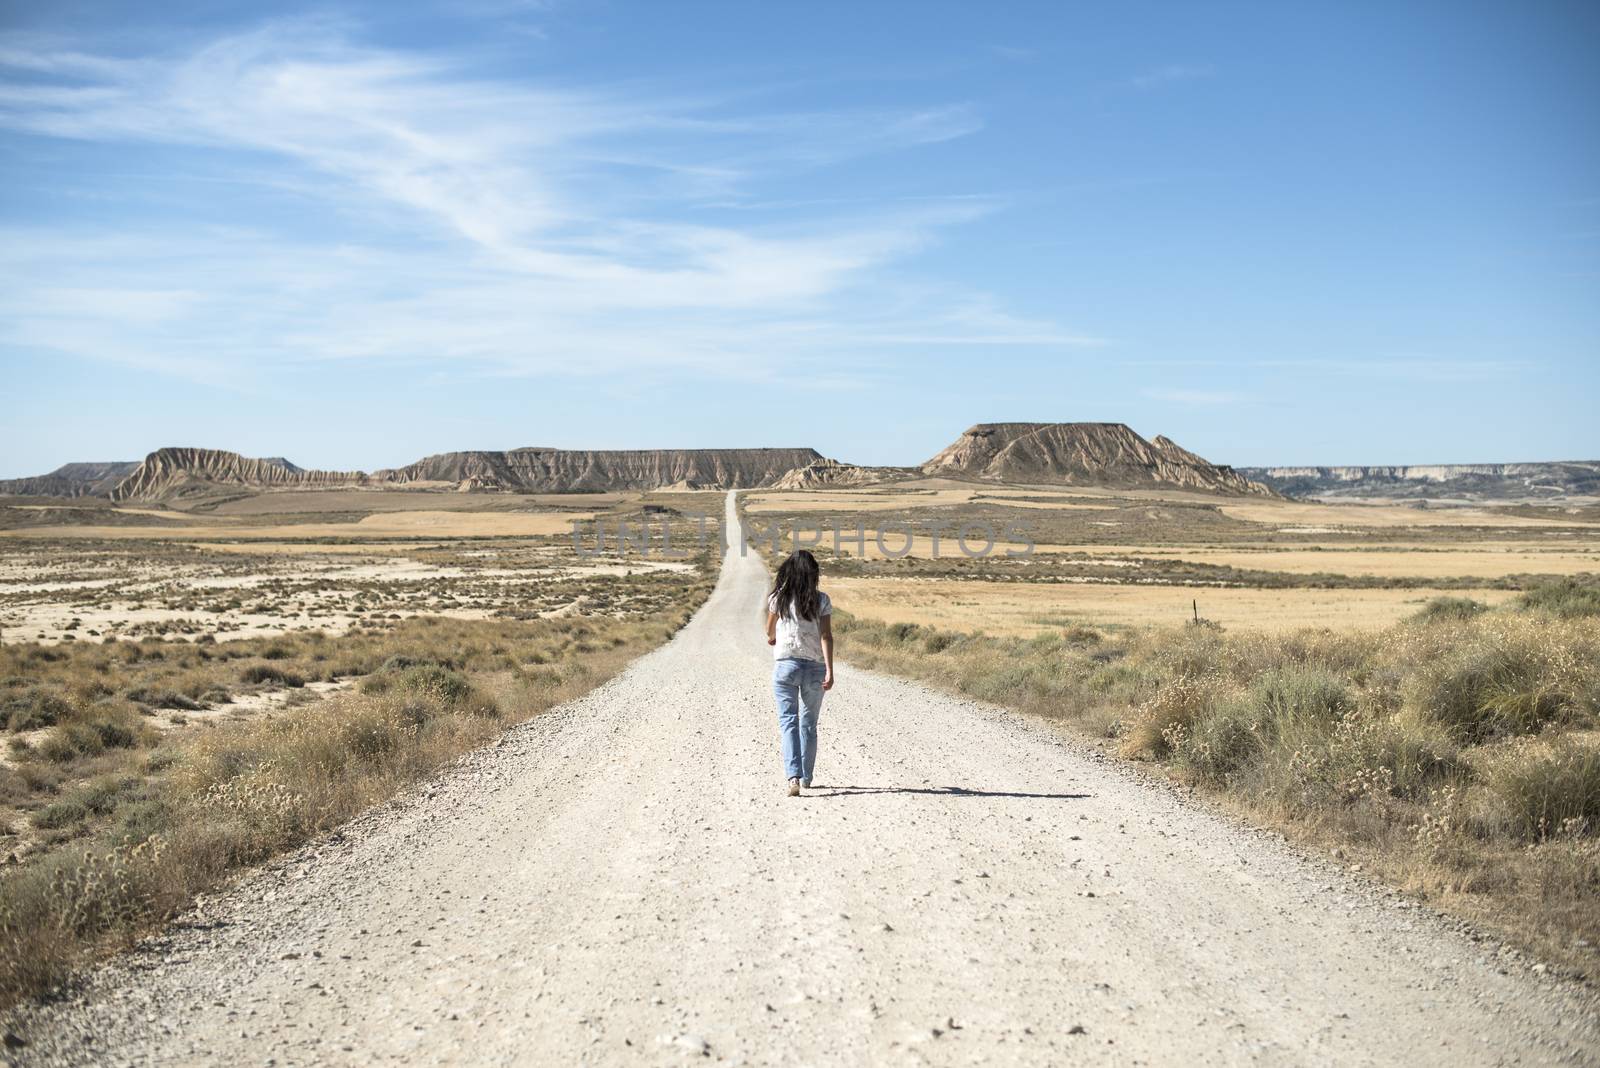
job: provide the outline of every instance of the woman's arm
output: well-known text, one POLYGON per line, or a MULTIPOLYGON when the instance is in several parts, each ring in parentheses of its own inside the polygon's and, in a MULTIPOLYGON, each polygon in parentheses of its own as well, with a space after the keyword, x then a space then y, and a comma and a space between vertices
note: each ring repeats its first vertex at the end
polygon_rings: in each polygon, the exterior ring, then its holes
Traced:
POLYGON ((823 649, 826 672, 823 684, 823 690, 830 690, 834 681, 834 640, 831 625, 831 615, 823 615, 819 620, 819 632, 823 649))
POLYGON ((778 620, 778 616, 770 610, 767 615, 765 630, 767 641, 769 645, 776 645, 776 629, 778 620))

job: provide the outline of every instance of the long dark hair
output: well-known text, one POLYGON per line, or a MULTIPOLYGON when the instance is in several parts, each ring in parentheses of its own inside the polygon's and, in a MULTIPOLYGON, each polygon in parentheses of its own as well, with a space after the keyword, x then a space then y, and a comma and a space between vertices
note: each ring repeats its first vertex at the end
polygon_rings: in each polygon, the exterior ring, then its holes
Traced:
POLYGON ((779 566, 773 589, 777 614, 786 617, 815 621, 820 611, 819 582, 819 567, 816 559, 810 551, 801 548, 792 554, 779 566))

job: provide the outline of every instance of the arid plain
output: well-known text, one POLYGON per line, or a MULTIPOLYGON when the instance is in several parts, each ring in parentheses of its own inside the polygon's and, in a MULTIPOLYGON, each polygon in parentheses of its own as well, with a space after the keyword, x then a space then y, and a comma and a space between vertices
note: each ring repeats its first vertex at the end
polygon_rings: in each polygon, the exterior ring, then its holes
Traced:
MULTIPOLYGON (((0 659, 7 739, 0 761, 0 849, 5 857, 0 978, 24 1025, 56 1042, 93 1042, 80 1013, 107 1013, 109 1000, 90 995, 58 1025, 28 1000, 154 931, 222 888, 315 843, 416 785, 450 781, 464 756, 597 689, 591 726, 699 717, 698 706, 627 702, 750 613, 760 564, 738 556, 740 608, 725 596, 688 645, 645 666, 702 609, 743 538, 768 565, 797 546, 816 550, 839 615, 840 654, 859 674, 863 707, 895 704, 895 675, 927 685, 908 698, 959 720, 972 700, 1025 713, 1034 729, 1143 770, 1141 790, 1197 792, 1222 819, 1274 830, 1338 871, 1344 888, 1460 921, 1481 967, 1579 982, 1550 996, 1583 998, 1597 970, 1600 648, 1600 510, 1590 499, 1326 502, 1286 499, 1175 447, 1140 442, 1161 485, 1092 484, 844 466, 821 458, 728 495, 655 465, 639 478, 662 486, 565 493, 513 492, 493 480, 528 479, 527 468, 453 462, 445 478, 399 485, 205 452, 200 469, 149 460, 122 485, 149 481, 149 496, 0 497, 0 659)), ((719 715, 748 708, 751 747, 768 735, 743 686, 743 652, 735 692, 697 682, 719 715)), ((1122 430, 1067 424, 1037 429, 1072 442, 1122 430)), ((883 739, 858 770, 870 779, 899 761, 883 739)), ((645 455, 615 453, 608 477, 625 482, 645 455)), ((890 791, 967 794, 928 778, 890 791)), ((943 455, 975 463, 963 448, 992 430, 977 427, 943 455)), ((1032 747, 1006 726, 993 745, 1032 747)), ((995 754, 980 775, 992 779, 1006 761, 995 754)), ((851 709, 849 682, 831 707, 851 709)), ((1094 776, 1079 788, 1117 792, 1094 776)))

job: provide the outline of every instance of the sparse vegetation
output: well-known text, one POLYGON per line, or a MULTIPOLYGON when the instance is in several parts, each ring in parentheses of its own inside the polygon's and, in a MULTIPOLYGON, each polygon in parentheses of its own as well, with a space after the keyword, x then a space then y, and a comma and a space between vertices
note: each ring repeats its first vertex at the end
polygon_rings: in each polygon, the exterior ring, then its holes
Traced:
POLYGON ((1590 975, 1600 969, 1593 947, 1600 943, 1600 623, 1533 597, 1526 608, 1488 612, 1442 609, 1377 633, 1308 630, 1278 635, 1190 627, 1063 630, 1030 638, 996 638, 844 617, 836 624, 848 659, 1069 723, 1129 758, 1154 762, 1175 776, 1325 847, 1360 858, 1364 866, 1406 889, 1497 927, 1590 975))
POLYGON ((1600 585, 1592 581, 1592 576, 1586 576, 1587 581, 1576 578, 1569 578, 1535 585, 1521 596, 1519 600, 1522 607, 1546 613, 1562 618, 1600 617, 1600 585))
MULTIPOLYGON (((322 605, 325 584, 282 576, 285 559, 164 544, 86 546, 80 561, 94 577, 116 567, 212 568, 231 582, 264 572, 267 580, 230 589, 228 598, 175 583, 150 593, 167 609, 196 612, 196 618, 159 621, 136 639, 107 635, 53 645, 29 643, 0 645, 0 723, 10 735, 0 763, 0 850, 11 855, 0 881, 0 1004, 47 989, 87 956, 120 945, 239 870, 337 824, 525 718, 588 690, 685 623, 714 580, 715 557, 708 553, 670 569, 619 568, 602 556, 590 572, 563 570, 576 559, 569 541, 523 539, 420 547, 413 555, 447 572, 442 583, 383 579, 392 555, 368 566, 377 576, 335 587, 357 621, 339 634, 301 628, 252 638, 229 638, 227 621, 206 612, 247 610, 287 618, 322 605), (465 619, 429 614, 455 607, 494 617, 465 619), (330 684, 360 680, 322 698, 330 684)), ((19 594, 21 602, 44 595, 89 607, 105 594, 98 587, 19 594)), ((73 556, 40 542, 28 552, 73 556)))
POLYGON ((1465 597, 1447 596, 1441 596, 1430 599, 1414 618, 1423 622, 1450 621, 1469 619, 1489 610, 1490 606, 1480 601, 1465 597))

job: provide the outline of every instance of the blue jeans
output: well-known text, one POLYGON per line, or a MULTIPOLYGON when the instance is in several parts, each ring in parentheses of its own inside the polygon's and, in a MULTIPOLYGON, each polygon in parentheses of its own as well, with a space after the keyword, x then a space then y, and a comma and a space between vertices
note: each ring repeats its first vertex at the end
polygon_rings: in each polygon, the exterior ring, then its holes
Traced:
POLYGON ((783 757, 787 778, 798 778, 809 782, 813 776, 817 747, 817 725, 824 694, 822 684, 827 670, 824 662, 802 659, 785 658, 774 662, 773 688, 776 699, 783 757))

